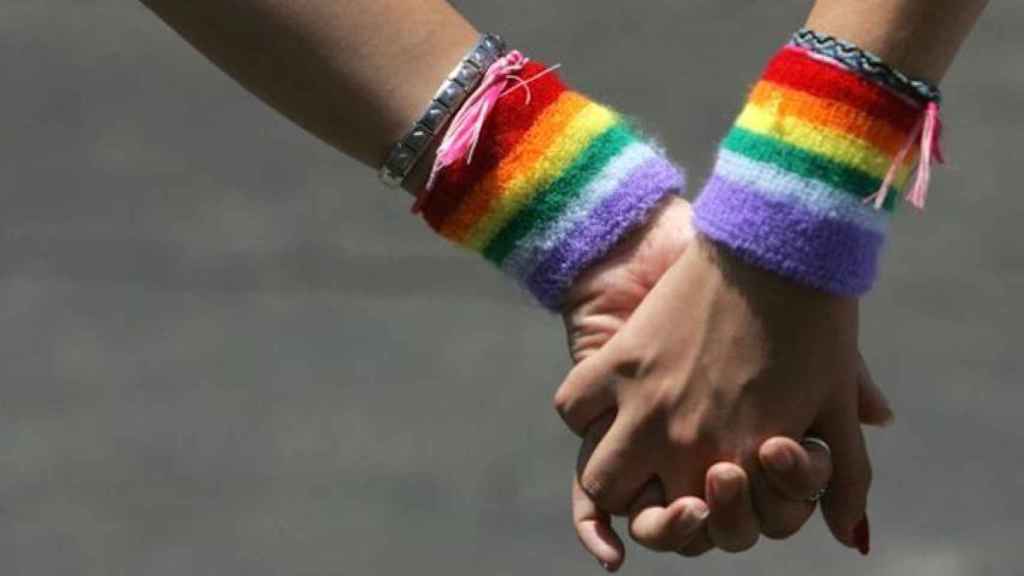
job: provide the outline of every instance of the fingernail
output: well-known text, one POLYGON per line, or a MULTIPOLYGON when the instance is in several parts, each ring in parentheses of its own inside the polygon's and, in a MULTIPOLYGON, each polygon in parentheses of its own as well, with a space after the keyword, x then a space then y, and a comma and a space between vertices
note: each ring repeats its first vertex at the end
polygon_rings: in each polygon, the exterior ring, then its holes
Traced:
POLYGON ((688 499, 688 501, 683 503, 675 519, 676 530, 680 533, 689 534, 700 528, 704 520, 708 518, 710 514, 710 510, 704 502, 694 499, 688 499))
POLYGON ((717 478, 711 483, 711 494, 709 494, 709 499, 721 504, 727 504, 733 501, 737 494, 739 486, 739 482, 725 478, 717 478))
POLYGON ((696 502, 693 502, 687 507, 690 512, 697 520, 702 521, 708 518, 710 514, 710 511, 707 505, 700 501, 696 502))
POLYGON ((870 551, 870 531, 868 517, 866 516, 858 523, 854 529, 854 542, 857 548, 862 555, 867 556, 870 551))
POLYGON ((795 461, 789 450, 781 449, 769 452, 767 460, 770 467, 775 471, 781 473, 787 472, 795 466, 795 461))
POLYGON ((615 571, 614 567, 609 563, 604 561, 599 561, 600 566, 605 570, 610 573, 614 573, 615 571))

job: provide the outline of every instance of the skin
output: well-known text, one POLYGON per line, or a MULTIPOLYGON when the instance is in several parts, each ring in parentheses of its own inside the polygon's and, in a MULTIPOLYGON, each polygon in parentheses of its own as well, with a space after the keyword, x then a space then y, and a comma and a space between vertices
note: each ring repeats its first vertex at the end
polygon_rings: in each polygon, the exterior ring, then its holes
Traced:
MULTIPOLYGON (((829 483, 833 466, 827 453, 815 444, 802 446, 788 437, 766 439, 757 454, 765 479, 755 514, 749 480, 744 469, 730 462, 719 462, 707 469, 703 486, 719 485, 718 498, 707 500, 687 495, 667 505, 661 484, 648 482, 640 496, 629 504, 629 528, 632 539, 653 551, 674 551, 693 557, 714 548, 730 549, 736 543, 761 534, 778 539, 790 536, 800 529, 816 508, 805 500, 829 483), (778 467, 780 460, 789 461, 789 466, 778 467)), ((661 278, 695 243, 688 204, 679 198, 670 199, 646 225, 623 240, 607 258, 583 275, 570 292, 564 319, 574 362, 583 363, 613 341, 661 278)), ((623 543, 611 526, 609 514, 600 508, 580 486, 577 476, 572 483, 573 521, 581 543, 607 570, 616 571, 625 560, 623 543)), ((886 425, 894 419, 887 402, 862 364, 859 383, 858 411, 863 424, 886 425)), ((608 413, 591 422, 568 422, 584 438, 579 462, 584 465, 614 419, 608 413)), ((557 397, 556 407, 564 411, 563 398, 557 397)))
MULTIPOLYGON (((744 548, 760 528, 753 511, 756 506, 763 518, 773 487, 756 469, 756 450, 787 451, 767 436, 775 430, 796 439, 804 433, 797 425, 820 426, 838 449, 833 493, 854 495, 844 506, 831 505, 830 525, 843 542, 852 543, 851 524, 862 517, 866 491, 865 457, 856 420, 862 367, 856 352, 856 303, 809 295, 698 243, 700 250, 688 250, 673 264, 638 307, 594 355, 581 361, 558 397, 564 416, 578 428, 600 421, 609 410, 589 405, 611 395, 623 406, 605 435, 599 425, 590 426, 579 473, 589 491, 578 491, 596 509, 631 513, 635 522, 654 519, 651 530, 633 531, 644 542, 667 537, 660 547, 694 553, 714 543, 732 551, 744 548), (713 514, 727 504, 739 512, 716 526, 696 528, 706 538, 698 544, 677 525, 683 515, 670 516, 679 498, 714 493, 708 505, 713 514), (682 467, 657 472, 670 480, 654 487, 644 475, 650 461, 676 461, 690 449, 699 455, 682 467), (612 457, 617 442, 621 453, 645 453, 624 467, 612 457), (693 409, 718 427, 697 421, 667 417, 693 409), (826 360, 808 367, 797 360, 810 349, 826 360), (792 408, 801 417, 783 427, 779 415, 792 408), (665 322, 667 314, 690 314, 688 324, 665 322), (781 404, 776 394, 807 400, 798 405, 781 404), (630 385, 609 385, 602 377, 610 373, 630 385), (643 341, 665 343, 664 349, 644 351, 643 341), (800 347, 784 342, 795 334, 804 334, 800 347), (625 434, 619 416, 634 429, 625 434), (588 423, 573 414, 590 414, 588 423), (728 432, 721 423, 737 424, 728 432)), ((416 119, 442 79, 476 40, 476 31, 445 2, 389 0, 211 0, 193 3, 174 0, 143 0, 148 7, 221 68, 278 111, 344 153, 375 169, 383 161, 388 149, 416 119)), ((859 43, 909 71, 937 80, 985 2, 977 0, 820 0, 811 16, 810 25, 859 43)), ((408 190, 419 190, 431 162, 428 156, 405 185, 408 190)), ((579 316, 572 304, 565 311, 571 317, 579 316)), ((790 487, 790 496, 806 494, 790 487)))
MULTIPOLYGON (((603 423, 597 446, 583 446, 576 497, 579 507, 642 516, 631 502, 645 496, 661 517, 659 537, 673 544, 665 547, 689 554, 699 554, 713 543, 730 552, 751 547, 764 527, 749 522, 753 514, 742 515, 748 522, 715 527, 714 515, 705 535, 688 518, 674 523, 664 518, 681 499, 704 494, 712 504, 727 494, 744 509, 769 510, 763 503, 771 497, 759 453, 759 440, 775 434, 797 438, 810 433, 823 437, 833 448, 834 479, 823 503, 826 521, 838 540, 865 553, 870 548, 866 511, 871 469, 858 421, 858 379, 864 370, 857 357, 857 300, 813 292, 742 263, 704 239, 698 239, 659 281, 629 319, 601 349, 578 364, 556 395, 556 406, 571 428, 578 430, 589 422, 603 423), (721 486, 694 472, 723 459, 740 466, 747 476, 732 472, 721 486), (657 503, 648 486, 659 481, 665 500, 657 503), (752 502, 744 501, 743 487, 750 487, 752 502)), ((980 0, 818 0, 806 24, 813 29, 854 42, 910 74, 939 82, 987 2, 980 0)))
MULTIPOLYGON (((370 167, 379 167, 389 148, 418 117, 440 83, 478 38, 478 32, 443 0, 428 0, 412 3, 401 0, 247 0, 211 0, 189 3, 172 0, 143 0, 144 4, 215 64, 279 112, 344 153, 370 167)), ((581 359, 614 333, 692 238, 688 230, 688 206, 676 198, 653 221, 661 224, 637 233, 582 282, 565 308, 566 325, 574 358, 581 359), (643 250, 631 250, 633 243, 644 246, 643 250)), ((779 480, 781 493, 811 494, 828 482, 830 463, 825 454, 815 454, 792 442, 785 444, 766 443, 770 451, 789 452, 806 466, 779 480)), ((429 153, 405 183, 406 190, 417 191, 426 179, 431 158, 429 153)), ((751 510, 736 511, 712 504, 713 516, 753 515, 751 510)), ((732 479, 738 469, 722 468, 709 471, 709 482, 720 474, 732 479)))
MULTIPOLYGON (((478 32, 444 0, 245 0, 206 0, 202 2, 183 2, 179 0, 142 0, 142 3, 227 74, 280 113, 345 154, 376 170, 383 162, 389 149, 417 120, 443 80, 478 39, 478 32)), ((417 190, 426 179, 430 162, 420 162, 419 169, 406 184, 407 190, 417 190)))
POLYGON ((817 0, 807 20, 807 25, 815 30, 851 41, 864 49, 879 55, 888 63, 912 77, 922 78, 936 84, 940 82, 954 61, 957 53, 987 5, 989 0, 817 0))

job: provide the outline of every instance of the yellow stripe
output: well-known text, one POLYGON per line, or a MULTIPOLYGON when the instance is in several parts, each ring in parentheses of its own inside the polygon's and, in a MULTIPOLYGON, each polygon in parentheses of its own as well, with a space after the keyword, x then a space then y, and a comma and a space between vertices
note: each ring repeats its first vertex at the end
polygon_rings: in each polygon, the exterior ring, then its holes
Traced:
POLYGON ((886 121, 874 117, 862 110, 838 101, 822 98, 781 85, 761 80, 752 91, 747 102, 768 111, 784 116, 793 116, 825 128, 844 131, 850 136, 873 146, 882 152, 893 156, 901 149, 909 135, 894 128, 886 121))
POLYGON ((457 243, 461 243, 476 223, 486 215, 507 184, 521 173, 526 172, 544 155, 553 137, 564 130, 577 114, 587 107, 590 101, 579 93, 566 90, 544 110, 497 166, 484 175, 468 192, 454 212, 447 217, 441 226, 440 233, 445 237, 457 243))
POLYGON ((552 184, 595 139, 616 123, 618 117, 613 111, 598 104, 591 102, 578 113, 562 132, 552 134, 545 131, 540 136, 547 140, 547 150, 528 169, 520 171, 507 182, 483 218, 476 222, 463 242, 469 248, 481 251, 511 218, 530 202, 537 192, 552 184))
MULTIPOLYGON (((747 103, 736 124, 743 129, 787 143, 796 147, 857 169, 880 179, 884 178, 892 163, 893 158, 876 147, 845 132, 809 122, 795 116, 775 114, 771 109, 761 107, 753 103, 747 103)), ((910 154, 900 171, 909 170, 908 164, 914 160, 914 154, 910 154)))

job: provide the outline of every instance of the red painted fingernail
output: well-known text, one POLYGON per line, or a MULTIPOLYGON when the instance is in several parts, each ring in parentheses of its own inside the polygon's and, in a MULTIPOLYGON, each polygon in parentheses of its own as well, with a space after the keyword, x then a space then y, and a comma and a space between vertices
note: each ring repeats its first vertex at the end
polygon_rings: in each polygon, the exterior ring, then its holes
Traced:
POLYGON ((856 526, 854 530, 854 543, 861 554, 867 556, 870 551, 870 533, 869 522, 866 515, 856 526))

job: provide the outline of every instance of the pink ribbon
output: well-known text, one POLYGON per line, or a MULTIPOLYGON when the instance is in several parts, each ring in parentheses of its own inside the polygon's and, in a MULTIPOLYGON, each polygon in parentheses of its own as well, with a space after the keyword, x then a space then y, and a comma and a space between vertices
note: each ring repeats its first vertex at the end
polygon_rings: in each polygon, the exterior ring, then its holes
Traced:
POLYGON ((941 144, 942 123, 940 117, 940 106, 935 102, 929 102, 921 118, 917 123, 905 144, 893 161, 879 190, 864 202, 873 202, 876 209, 882 208, 889 191, 903 162, 914 146, 920 144, 921 152, 913 185, 906 194, 906 200, 919 209, 924 209, 930 182, 930 176, 933 159, 941 164, 945 162, 941 144))
POLYGON ((485 121, 494 108, 497 100, 522 87, 527 90, 525 106, 529 104, 531 96, 527 85, 542 76, 557 69, 559 65, 553 66, 526 80, 515 75, 530 61, 518 51, 513 50, 496 61, 486 72, 478 87, 464 103, 452 120, 437 150, 435 160, 425 189, 419 196, 413 207, 413 212, 418 212, 433 189, 439 174, 446 168, 465 158, 467 164, 471 163, 485 121), (516 84, 509 88, 510 83, 516 84))

